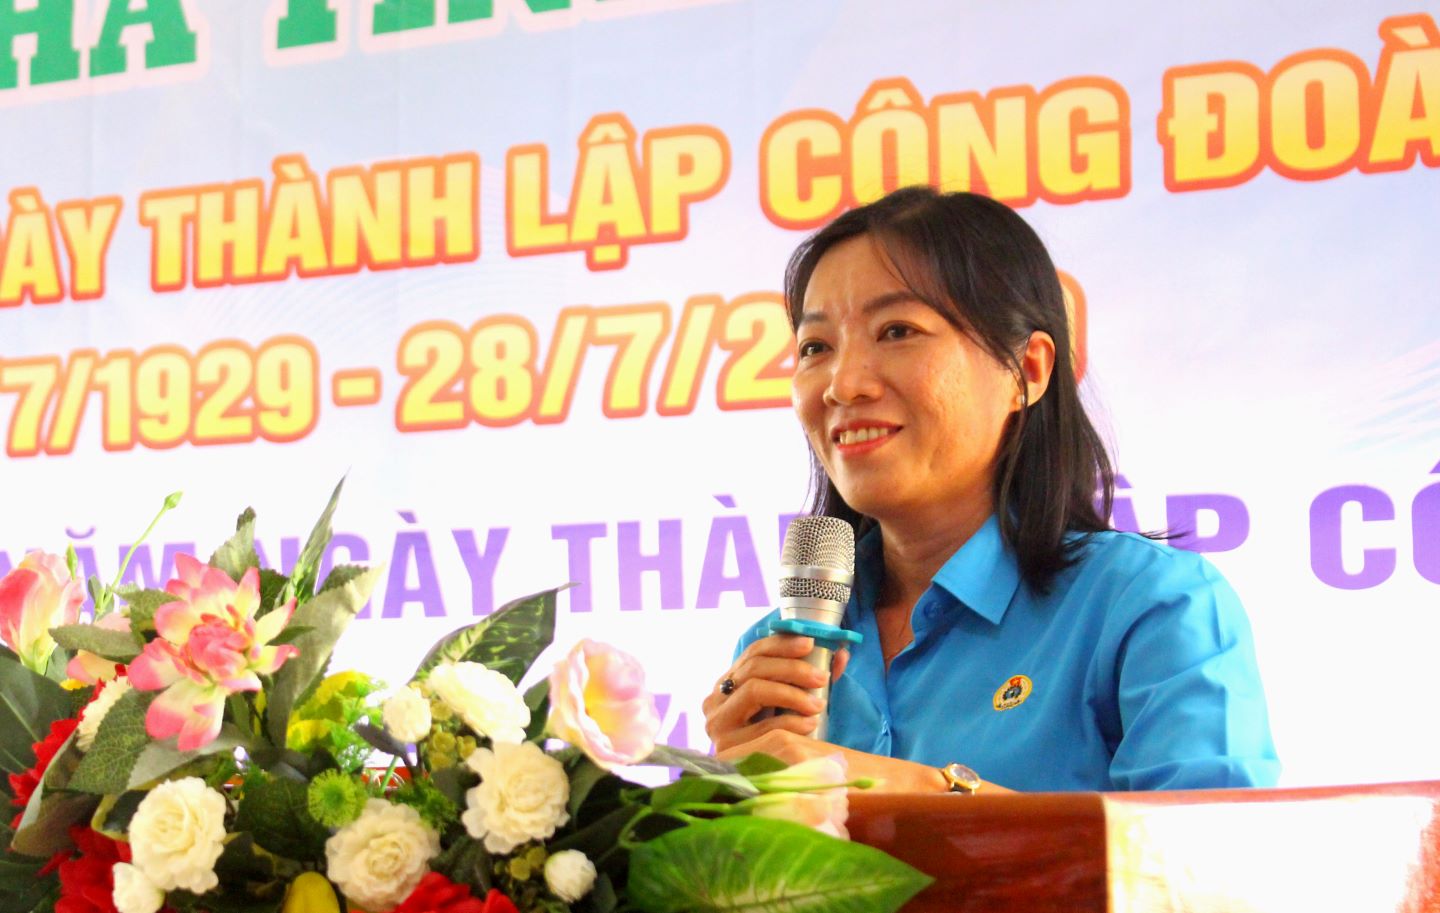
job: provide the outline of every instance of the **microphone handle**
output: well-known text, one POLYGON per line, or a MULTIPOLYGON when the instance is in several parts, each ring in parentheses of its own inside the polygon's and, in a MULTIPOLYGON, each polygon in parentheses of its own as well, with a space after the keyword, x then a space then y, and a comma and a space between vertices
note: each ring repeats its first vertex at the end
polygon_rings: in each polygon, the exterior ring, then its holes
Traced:
MULTIPOLYGON (((793 618, 839 626, 843 617, 844 604, 836 601, 797 597, 782 599, 781 614, 783 618, 793 618)), ((818 715, 817 726, 809 736, 821 741, 826 741, 828 736, 828 707, 830 692, 830 677, 834 650, 817 642, 809 653, 803 658, 806 663, 824 673, 824 684, 814 689, 807 689, 809 694, 821 701, 822 709, 818 715)), ((777 713, 791 713, 791 711, 777 709, 777 713)))
POLYGON ((828 741, 828 708, 830 689, 830 675, 834 653, 829 649, 817 644, 805 658, 805 662, 825 674, 825 684, 817 688, 808 690, 809 694, 820 701, 823 709, 818 715, 817 725, 810 735, 820 741, 828 741))

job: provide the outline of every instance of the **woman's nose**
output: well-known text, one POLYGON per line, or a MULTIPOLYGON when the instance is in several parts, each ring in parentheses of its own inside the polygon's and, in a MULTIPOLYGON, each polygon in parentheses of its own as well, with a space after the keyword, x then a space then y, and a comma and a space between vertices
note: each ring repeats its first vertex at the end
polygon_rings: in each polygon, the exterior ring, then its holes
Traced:
POLYGON ((845 405, 873 400, 879 396, 883 386, 879 377, 873 352, 859 346, 842 346, 836 348, 831 359, 831 372, 824 396, 828 405, 845 405))

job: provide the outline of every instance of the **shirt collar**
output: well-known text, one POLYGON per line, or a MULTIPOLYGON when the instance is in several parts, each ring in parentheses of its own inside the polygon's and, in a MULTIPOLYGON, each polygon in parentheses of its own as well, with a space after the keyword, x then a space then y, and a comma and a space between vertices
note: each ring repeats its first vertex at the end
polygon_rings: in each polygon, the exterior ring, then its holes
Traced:
POLYGON ((933 578, 933 583, 945 589, 960 602, 993 624, 1000 624, 1019 585, 1020 572, 1013 553, 1005 544, 1000 531, 998 516, 993 514, 986 522, 941 568, 933 578))
MULTIPOLYGON (((992 515, 986 522, 940 569, 931 580, 933 584, 945 590, 960 603, 994 625, 1001 622, 1019 585, 1020 571, 1013 552, 1006 546, 1001 535, 997 515, 992 515)), ((857 544, 857 576, 864 586, 874 587, 883 571, 882 539, 878 527, 868 532, 857 544)), ((857 593, 856 597, 873 610, 876 593, 857 593)))

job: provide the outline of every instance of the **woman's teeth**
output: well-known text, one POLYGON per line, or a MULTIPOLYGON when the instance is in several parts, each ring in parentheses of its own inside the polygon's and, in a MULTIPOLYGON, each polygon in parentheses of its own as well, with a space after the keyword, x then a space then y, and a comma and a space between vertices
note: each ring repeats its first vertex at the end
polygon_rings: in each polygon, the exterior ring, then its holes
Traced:
POLYGON ((892 434, 897 429, 889 428, 870 427, 861 429, 842 431, 838 434, 837 442, 841 445, 849 445, 867 442, 892 434))

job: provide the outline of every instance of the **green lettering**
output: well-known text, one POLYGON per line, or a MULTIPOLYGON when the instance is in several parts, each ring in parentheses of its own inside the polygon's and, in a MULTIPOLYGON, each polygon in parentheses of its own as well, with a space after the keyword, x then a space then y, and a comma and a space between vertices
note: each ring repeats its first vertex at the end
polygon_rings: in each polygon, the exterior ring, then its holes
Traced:
MULTIPOLYGON (((450 23, 456 23, 491 18, 494 14, 493 10, 494 0, 450 0, 448 18, 450 23)), ((526 0, 526 4, 532 13, 542 13, 556 11, 570 8, 571 4, 570 0, 526 0)))
POLYGON ((282 49, 335 42, 338 36, 337 15, 327 0, 289 0, 286 13, 277 23, 277 49, 282 49))
POLYGON ((33 9, 21 11, 17 8, 19 0, 0 0, 0 90, 17 88, 18 82, 18 62, 14 56, 13 39, 22 34, 37 35, 36 51, 30 63, 29 83, 35 85, 78 79, 80 72, 79 53, 72 41, 74 0, 40 0, 33 9))
POLYGON ((372 33, 378 35, 429 27, 435 25, 436 19, 435 0, 383 0, 374 6, 372 33))
POLYGON ((195 62, 197 58, 197 36, 186 21, 180 0, 147 0, 139 10, 131 10, 129 0, 109 0, 99 40, 90 53, 89 70, 91 76, 101 76, 124 72, 126 68, 126 49, 121 43, 122 31, 132 25, 150 24, 152 36, 145 49, 145 68, 150 69, 195 62))
MULTIPOLYGON (((382 34, 431 27, 436 24, 435 0, 383 0, 374 7, 373 34, 382 34)), ((494 0, 449 0, 447 21, 453 24, 493 18, 494 13, 494 0)), ((543 13, 571 8, 571 0, 524 0, 531 13, 543 13)))

